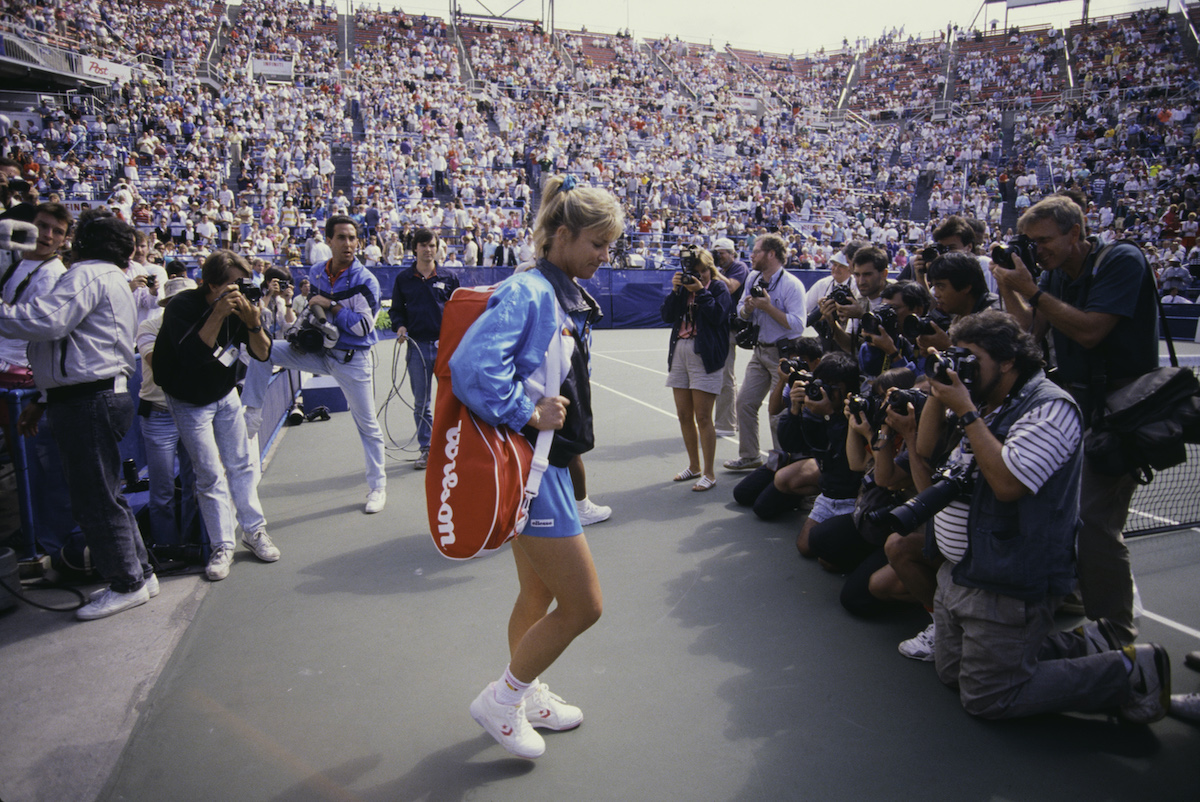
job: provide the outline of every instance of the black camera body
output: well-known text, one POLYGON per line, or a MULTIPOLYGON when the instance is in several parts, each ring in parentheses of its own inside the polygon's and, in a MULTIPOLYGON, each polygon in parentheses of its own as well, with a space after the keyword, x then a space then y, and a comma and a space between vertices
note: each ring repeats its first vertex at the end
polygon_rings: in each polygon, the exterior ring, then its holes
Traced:
POLYGON ((1041 271, 1037 264, 1037 244, 1026 235, 1022 234, 1015 237, 1006 245, 997 245, 992 249, 991 256, 993 262, 1005 269, 1015 269, 1015 264, 1012 256, 1017 256, 1035 278, 1039 275, 1041 271))
POLYGON ((759 298, 767 298, 769 295, 769 284, 764 280, 761 279, 750 287, 750 293, 752 297, 759 298))
POLYGON ((949 376, 947 371, 952 370, 957 373, 961 382, 969 389, 979 377, 979 365, 977 357, 966 348, 952 347, 943 352, 928 355, 925 359, 924 371, 927 376, 944 384, 949 385, 953 383, 949 376))
POLYGON ((848 397, 848 410, 851 415, 859 416, 874 429, 878 429, 883 423, 886 416, 886 409, 882 406, 878 397, 873 395, 860 396, 855 394, 848 397))
POLYGON ((941 255, 946 253, 950 250, 948 246, 938 243, 932 243, 923 248, 921 252, 922 259, 926 267, 941 255))
POLYGON ((736 315, 731 318, 731 328, 734 333, 735 343, 738 347, 749 350, 753 350, 759 343, 758 336, 760 332, 760 326, 736 315))
POLYGON ((866 312, 861 319, 861 329, 864 334, 877 335, 885 331, 893 340, 898 339, 900 332, 900 328, 897 314, 894 308, 885 303, 876 310, 866 312))
POLYGON ((807 382, 804 389, 806 398, 813 401, 820 401, 824 396, 828 395, 828 389, 826 384, 820 379, 815 379, 807 382))
POLYGON ((685 279, 692 279, 701 280, 700 270, 702 263, 695 246, 693 245, 682 246, 680 253, 680 261, 681 271, 685 279))
POLYGON ((919 418, 928 396, 920 390, 913 388, 899 388, 892 391, 887 400, 888 407, 901 415, 907 415, 910 403, 914 410, 913 414, 919 418))
POLYGON ((908 340, 914 342, 918 337, 926 335, 933 335, 937 333, 934 324, 938 321, 932 315, 920 316, 913 314, 906 318, 902 327, 902 333, 908 340))
POLYGON ((783 365, 788 371, 788 377, 787 382, 790 387, 796 382, 812 382, 812 374, 808 371, 805 361, 798 357, 783 359, 783 365))
POLYGON ((835 284, 827 296, 839 305, 849 305, 855 302, 854 296, 850 289, 843 285, 839 284, 835 284))
POLYGON ((255 284, 251 278, 238 278, 235 282, 236 287, 239 292, 244 295, 249 302, 253 304, 259 303, 263 296, 261 288, 255 284))

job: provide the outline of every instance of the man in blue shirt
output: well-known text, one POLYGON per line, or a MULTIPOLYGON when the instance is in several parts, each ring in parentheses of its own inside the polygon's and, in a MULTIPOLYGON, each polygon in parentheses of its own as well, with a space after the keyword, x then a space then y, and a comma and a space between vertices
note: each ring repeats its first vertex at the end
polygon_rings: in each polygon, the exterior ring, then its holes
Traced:
MULTIPOLYGON (((759 408, 778 378, 779 350, 777 344, 780 339, 796 339, 802 336, 806 323, 806 291, 801 281, 783 269, 788 249, 783 239, 776 234, 765 234, 756 238, 751 255, 753 268, 746 280, 747 290, 743 293, 737 315, 759 327, 758 341, 746 370, 737 398, 737 408, 739 439, 739 458, 724 462, 725 469, 735 471, 751 470, 762 465, 759 443, 759 408)), ((771 418, 772 438, 776 440, 777 415, 771 418)))
POLYGON ((438 271, 435 259, 439 243, 437 235, 429 229, 422 228, 413 233, 413 243, 416 256, 415 264, 397 275, 392 292, 391 325, 401 341, 407 340, 407 370, 413 395, 413 408, 420 452, 414 467, 418 470, 426 469, 432 429, 430 406, 434 362, 436 358, 444 305, 459 284, 457 276, 446 270, 438 271))
POLYGON ((308 353, 285 341, 275 341, 271 353, 272 363, 277 366, 333 377, 345 395, 365 452, 368 492, 365 513, 381 512, 386 502, 385 439, 376 416, 373 389, 373 369, 370 350, 376 341, 375 318, 381 308, 379 282, 355 257, 359 244, 358 227, 348 216, 334 215, 325 223, 325 237, 334 255, 326 261, 313 266, 309 278, 312 289, 308 301, 310 313, 317 308, 323 310, 327 319, 337 325, 338 337, 335 346, 308 353))

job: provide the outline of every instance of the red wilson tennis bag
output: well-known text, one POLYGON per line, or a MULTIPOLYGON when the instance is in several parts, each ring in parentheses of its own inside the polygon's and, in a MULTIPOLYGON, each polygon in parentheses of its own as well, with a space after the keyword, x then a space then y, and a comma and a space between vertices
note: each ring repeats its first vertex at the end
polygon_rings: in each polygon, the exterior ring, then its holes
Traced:
MULTIPOLYGON (((434 367, 437 384, 426 479, 427 510, 432 538, 439 551, 448 559, 464 560, 501 547, 524 529, 530 501, 537 494, 553 434, 549 431, 538 437, 538 458, 526 437, 506 426, 494 427, 480 419, 454 395, 448 362, 470 326, 484 312, 495 287, 458 288, 444 307, 438 354, 434 367)), ((561 383, 561 368, 547 365, 560 378, 550 386, 557 388, 561 383)), ((562 351, 552 347, 549 352, 557 356, 562 351)))

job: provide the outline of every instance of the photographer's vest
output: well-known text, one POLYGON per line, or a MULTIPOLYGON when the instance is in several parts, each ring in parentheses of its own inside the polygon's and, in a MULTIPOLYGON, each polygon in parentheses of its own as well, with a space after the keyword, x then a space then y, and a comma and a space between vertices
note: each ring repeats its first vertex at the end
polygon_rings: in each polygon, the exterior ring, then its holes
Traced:
MULTIPOLYGON (((951 573, 958 585, 984 589, 1003 595, 1032 601, 1051 596, 1066 596, 1075 586, 1075 543, 1079 514, 1079 492, 1083 455, 1082 443, 1066 464, 1059 468, 1036 493, 1028 493, 1015 502, 1000 502, 981 475, 971 498, 967 551, 951 573)), ((1029 411, 1051 400, 1065 399, 1078 409, 1070 395, 1052 383, 1040 371, 1024 384, 988 428, 1002 443, 1013 424, 1029 411)))

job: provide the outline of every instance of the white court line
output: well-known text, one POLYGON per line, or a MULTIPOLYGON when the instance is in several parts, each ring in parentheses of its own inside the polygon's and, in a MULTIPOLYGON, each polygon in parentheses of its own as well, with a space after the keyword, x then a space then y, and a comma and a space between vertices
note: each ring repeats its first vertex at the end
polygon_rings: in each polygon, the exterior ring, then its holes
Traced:
POLYGON ((641 405, 647 408, 665 415, 674 420, 678 420, 678 416, 676 412, 668 411, 637 398, 626 394, 607 386, 592 381, 590 383, 592 387, 598 387, 608 391, 620 397, 641 405))
POLYGON ((1170 519, 1139 511, 1131 508, 1129 512, 1165 525, 1174 526, 1179 526, 1181 522, 1170 519))
POLYGON ((628 354, 633 353, 663 353, 665 349, 659 348, 649 348, 645 349, 628 349, 608 350, 605 354, 601 354, 593 350, 591 355, 602 356, 614 353, 628 354))
POLYGON ((623 360, 604 354, 593 353, 592 356, 602 357, 624 365, 640 369, 663 376, 668 376, 666 372, 635 363, 623 360))
POLYGON ((1150 619, 1198 639, 1200 639, 1200 631, 1187 626, 1144 609, 1143 608, 1142 615, 1150 619))

